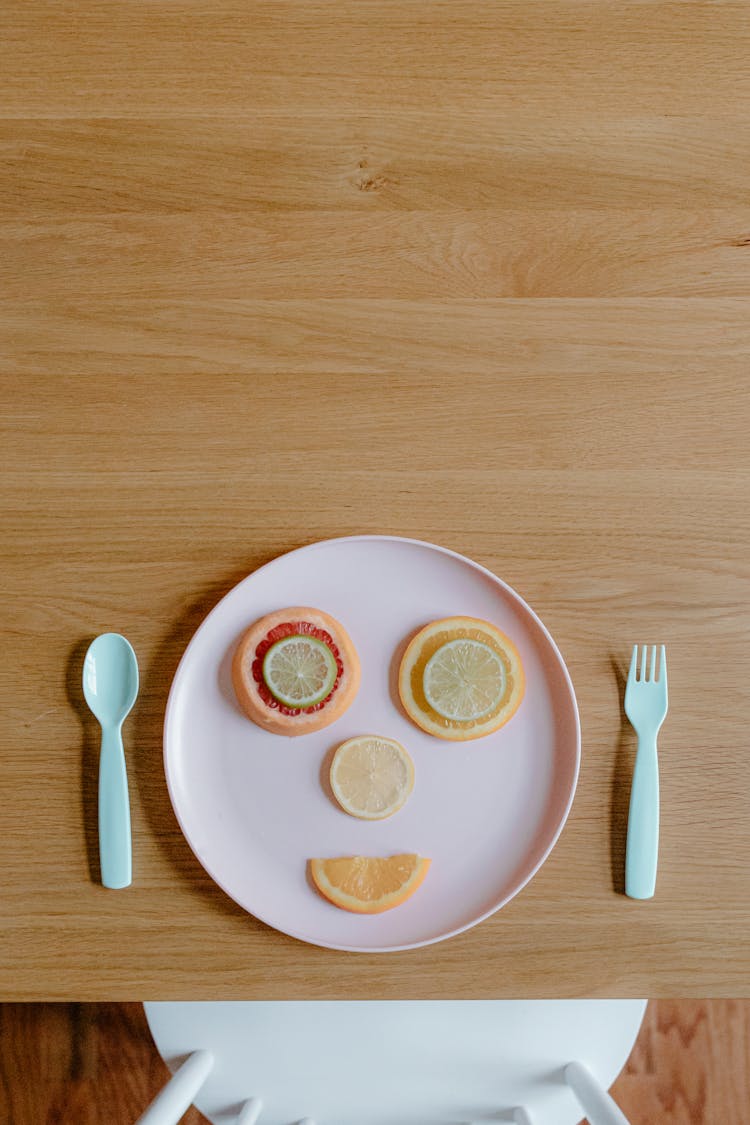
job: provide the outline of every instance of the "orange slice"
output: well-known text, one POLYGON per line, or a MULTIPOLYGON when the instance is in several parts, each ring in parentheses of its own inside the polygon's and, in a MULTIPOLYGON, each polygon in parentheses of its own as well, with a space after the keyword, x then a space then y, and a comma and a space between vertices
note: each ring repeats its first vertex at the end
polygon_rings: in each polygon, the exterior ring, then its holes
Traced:
POLYGON ((311 876, 319 892, 334 905, 351 912, 369 914, 380 913, 398 906, 411 896, 423 882, 432 860, 414 854, 401 854, 388 857, 371 857, 359 856, 310 859, 311 876))
POLYGON ((408 716, 423 730, 442 739, 462 741, 478 738, 498 730, 515 714, 524 696, 525 680, 519 653, 511 640, 491 623, 476 618, 456 616, 436 621, 422 629, 407 647, 399 671, 399 696, 408 716))

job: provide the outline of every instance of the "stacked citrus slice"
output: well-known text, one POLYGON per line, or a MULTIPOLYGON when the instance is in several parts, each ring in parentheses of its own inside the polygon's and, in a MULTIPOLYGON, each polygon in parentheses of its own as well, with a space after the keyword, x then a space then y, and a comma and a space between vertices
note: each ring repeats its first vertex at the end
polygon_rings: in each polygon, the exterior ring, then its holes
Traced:
POLYGON ((260 726, 274 733, 296 736, 322 729, 341 716, 356 696, 360 681, 360 665, 354 645, 340 622, 317 608, 297 606, 267 614, 249 627, 241 639, 234 656, 232 671, 235 693, 246 715, 260 726))
POLYGON ((422 629, 411 641, 403 657, 399 673, 399 695, 409 717, 426 732, 443 739, 461 741, 478 738, 498 730, 516 713, 524 694, 524 674, 519 654, 514 644, 504 633, 488 622, 469 617, 451 617, 434 622, 422 629))

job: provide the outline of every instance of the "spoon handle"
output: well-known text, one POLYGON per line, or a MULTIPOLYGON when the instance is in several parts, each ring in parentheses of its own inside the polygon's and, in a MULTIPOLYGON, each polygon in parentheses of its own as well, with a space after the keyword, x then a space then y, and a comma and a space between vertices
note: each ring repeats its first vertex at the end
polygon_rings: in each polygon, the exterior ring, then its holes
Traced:
POLYGON ((108 888, 119 889, 129 886, 132 880, 131 830, 128 786, 124 753, 120 728, 103 728, 99 769, 99 798, 98 805, 100 866, 103 885, 108 888))

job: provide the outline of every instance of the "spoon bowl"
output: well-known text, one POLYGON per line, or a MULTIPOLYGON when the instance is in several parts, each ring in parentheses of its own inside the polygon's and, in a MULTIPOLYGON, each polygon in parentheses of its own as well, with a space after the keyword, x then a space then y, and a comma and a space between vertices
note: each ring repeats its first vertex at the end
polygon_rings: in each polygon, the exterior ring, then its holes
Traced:
POLYGON ((83 673, 83 691, 88 706, 103 727, 119 727, 132 708, 136 699, 139 685, 138 666, 134 650, 126 638, 115 632, 99 635, 92 643, 86 654, 83 673))

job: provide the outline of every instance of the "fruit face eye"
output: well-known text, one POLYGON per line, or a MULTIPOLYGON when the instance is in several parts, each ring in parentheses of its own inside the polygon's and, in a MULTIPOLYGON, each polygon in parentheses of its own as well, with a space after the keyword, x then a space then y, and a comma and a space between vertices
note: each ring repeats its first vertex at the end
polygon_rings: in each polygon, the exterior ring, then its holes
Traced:
POLYGON ((413 637, 404 653, 399 671, 399 696, 407 714, 418 727, 438 738, 460 741, 482 737, 497 730, 512 718, 523 700, 525 679, 519 653, 511 639, 490 622, 468 617, 451 617, 432 622, 413 637))
POLYGON ((311 607, 295 606, 284 610, 276 610, 259 618, 245 630, 236 647, 232 662, 232 680, 238 702, 245 715, 262 729, 288 737, 294 737, 320 730, 336 721, 353 702, 360 685, 361 671, 357 652, 343 625, 324 611, 311 607))

